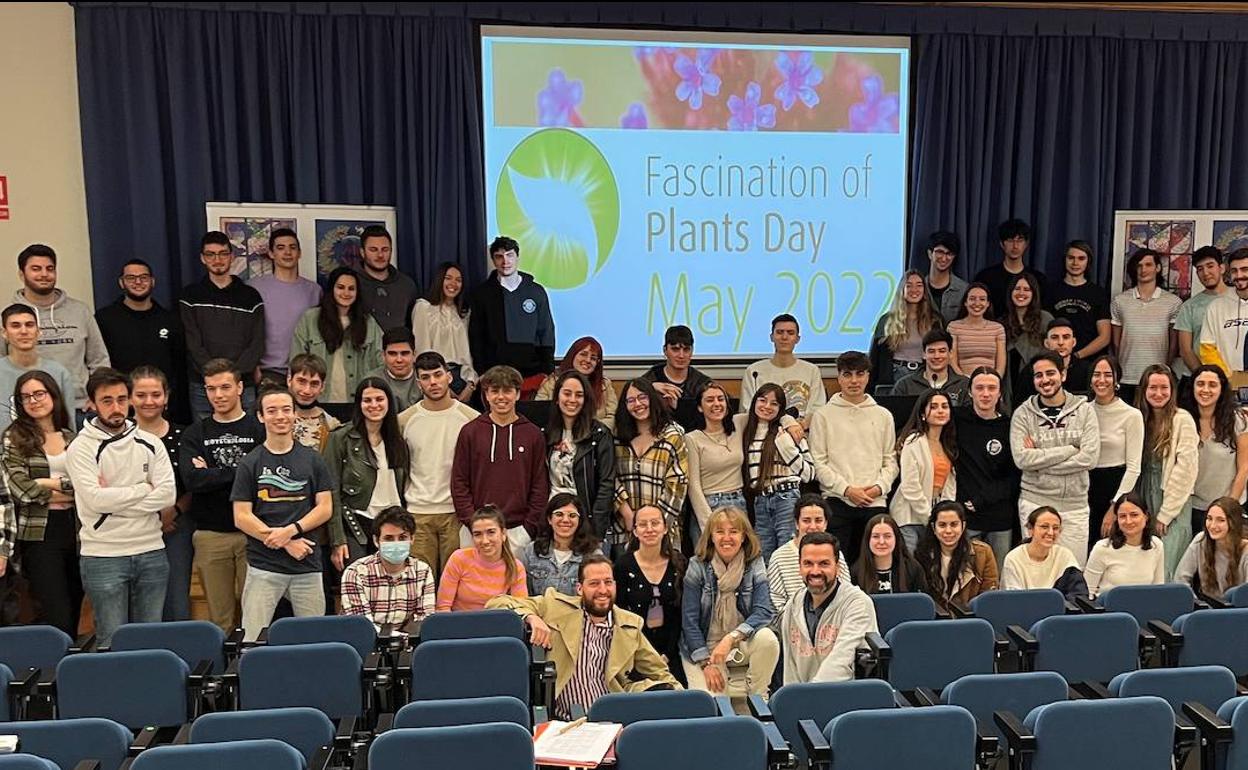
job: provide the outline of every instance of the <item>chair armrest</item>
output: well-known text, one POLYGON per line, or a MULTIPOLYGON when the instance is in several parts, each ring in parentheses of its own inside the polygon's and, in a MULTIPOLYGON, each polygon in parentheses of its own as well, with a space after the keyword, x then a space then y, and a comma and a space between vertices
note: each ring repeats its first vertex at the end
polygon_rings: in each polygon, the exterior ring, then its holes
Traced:
POLYGON ((951 599, 948 603, 950 616, 954 619, 962 619, 975 617, 974 613, 968 607, 957 602, 951 599))
POLYGON ((535 667, 544 666, 548 659, 548 650, 544 647, 540 645, 530 643, 530 656, 531 664, 535 667))
POLYGON ((97 645, 97 636, 93 633, 88 633, 78 637, 68 649, 66 654, 73 654, 96 651, 97 645))
POLYGON ((1206 610, 1212 608, 1207 598, 1197 593, 1193 606, 1193 610, 1206 610))
POLYGON ((239 681, 239 658, 234 658, 229 663, 226 670, 221 676, 222 681, 229 687, 237 689, 239 681))
POLYGON ((831 761, 831 749, 826 737, 818 727, 813 719, 803 719, 798 721, 798 733, 808 758, 809 766, 813 767, 818 763, 827 763, 831 761))
POLYGON ((719 716, 727 717, 730 716, 737 716, 734 708, 732 704, 730 696, 726 695, 721 695, 713 696, 719 716))
POLYGON ((1087 697, 1075 687, 1068 684, 1067 699, 1072 701, 1077 700, 1083 700, 1087 697))
POLYGON ((1151 631, 1143 627, 1138 630, 1139 648, 1141 659, 1145 659, 1151 656, 1158 646, 1158 637, 1151 631))
POLYGON ((129 756, 135 756, 153 745, 158 735, 158 728, 149 726, 141 729, 137 732, 129 748, 129 756))
POLYGON ((394 728, 393 727, 395 714, 390 712, 385 712, 378 715, 373 732, 375 736, 394 728))
POLYGON ((375 650, 366 655, 362 664, 362 672, 365 678, 375 680, 381 678, 384 674, 388 673, 388 669, 383 665, 382 652, 375 650))
POLYGON ((1020 719, 1011 712, 1003 711, 994 711, 993 716, 994 722, 1002 731, 1006 739, 1010 753, 1033 753, 1036 749, 1036 740, 1034 735, 1024 727, 1020 719))
POLYGON ((940 704, 940 699, 933 689, 926 687, 919 687, 914 690, 914 701, 920 706, 934 706, 940 704))
POLYGON ((1073 601, 1068 599, 1064 601, 1064 606, 1065 614, 1081 614, 1083 611, 1079 605, 1073 601))
POLYGON ((550 713, 544 705, 536 705, 531 708, 534 727, 535 726, 550 721, 550 713))
POLYGON ((1197 598, 1197 604, 1203 603, 1208 606, 1205 608, 1220 609, 1226 609, 1231 606, 1223 600, 1212 597, 1199 592, 1196 594, 1197 598))
POLYGON ((329 770, 333 762, 335 751, 332 747, 324 746, 317 749, 307 766, 308 770, 329 770))
POLYGON ((36 683, 36 692, 40 695, 54 697, 57 693, 56 669, 54 668, 46 672, 41 669, 37 669, 38 675, 38 679, 36 683))
POLYGON ((1010 651, 1011 647, 1011 642, 1008 636, 1004 636, 994 633, 994 654, 999 657, 1004 655, 1010 651))
POLYGON ((1174 630, 1171 624, 1158 620, 1151 620, 1146 623, 1148 628, 1159 639, 1164 646, 1171 647, 1182 647, 1184 639, 1183 634, 1174 630))
POLYGON ((747 703, 750 713, 757 719, 764 722, 774 722, 774 716, 770 710, 768 703, 763 699, 761 695, 754 694, 748 696, 747 703))
MULTIPOLYGON (((976 722, 976 747, 977 755, 982 758, 988 758, 995 757, 998 752, 1000 744, 1000 739, 991 726, 984 724, 977 719, 976 722)), ((981 767, 990 766, 987 762, 981 762, 981 767)))
POLYGON ((910 708, 916 705, 900 691, 894 690, 893 693, 893 697, 894 707, 899 708, 910 708))
POLYGON ((1091 681, 1081 681, 1074 683, 1073 687, 1080 691, 1086 699, 1105 700, 1114 698, 1105 685, 1099 682, 1091 681))
POLYGON ((179 727, 176 734, 169 744, 174 745, 184 745, 190 743, 190 735, 191 723, 185 723, 179 727))
POLYGON ((236 657, 242 650, 245 633, 243 628, 239 627, 232 630, 226 637, 223 647, 225 654, 229 657, 236 657))
POLYGON ((1074 601, 1079 608, 1085 613, 1094 614, 1104 613, 1105 609, 1101 606, 1092 602, 1092 601, 1083 597, 1076 597, 1074 601))
POLYGON ((765 722, 762 724, 768 743, 768 752, 767 767, 772 768, 782 768, 788 766, 791 754, 789 746, 775 722, 765 722))
POLYGON ((192 669, 188 676, 188 685, 193 688, 202 688, 210 677, 212 669, 214 665, 212 661, 208 660, 200 660, 192 669))
POLYGON ((1233 737, 1232 727, 1206 706, 1197 702, 1184 702, 1181 707, 1181 711, 1195 726, 1203 738, 1214 743, 1223 743, 1231 741, 1233 737))
POLYGON ((892 655, 891 647, 883 637, 876 631, 866 633, 865 640, 870 650, 866 662, 875 669, 868 675, 878 678, 887 680, 889 665, 892 655))
POLYGON ((397 682, 404 683, 411 679, 412 656, 413 658, 411 649, 400 652, 395 661, 395 669, 392 674, 397 682))
POLYGON ((935 619, 944 620, 952 619, 953 616, 950 610, 937 606, 935 613, 935 619))
POLYGON ((8 693, 10 697, 17 696, 28 696, 34 694, 40 677, 40 669, 31 667, 23 671, 15 672, 15 677, 9 682, 8 689, 8 693))
POLYGON ((1012 624, 1007 627, 1006 632, 1008 637, 1016 649, 1026 654, 1035 654, 1039 648, 1036 638, 1027 630, 1018 625, 1012 624))
POLYGON ((569 713, 570 721, 575 721, 581 719, 588 719, 587 710, 583 705, 577 704, 573 704, 569 706, 569 713))
POLYGON ((75 764, 73 770, 100 770, 101 764, 99 760, 81 760, 75 764))
POLYGON ((335 750, 345 751, 350 749, 355 733, 357 717, 353 716, 340 718, 335 725, 335 732, 333 740, 333 746, 335 750))

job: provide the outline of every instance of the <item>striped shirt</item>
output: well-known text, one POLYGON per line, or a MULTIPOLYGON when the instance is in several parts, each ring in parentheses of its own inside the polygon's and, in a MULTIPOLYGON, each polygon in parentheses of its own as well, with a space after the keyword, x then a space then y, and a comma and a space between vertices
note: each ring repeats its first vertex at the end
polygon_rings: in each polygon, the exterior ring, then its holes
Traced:
POLYGON ((555 700, 554 711, 556 717, 564 720, 571 719, 572 706, 580 706, 587 711, 594 702, 608 692, 606 677, 607 664, 614 631, 613 612, 601 620, 583 612, 583 633, 573 675, 555 700))
POLYGON ((478 555, 475 548, 461 548, 453 553, 443 570, 437 594, 436 611, 440 612, 484 609, 487 600, 503 594, 527 597, 527 577, 524 565, 517 559, 515 563, 515 579, 509 587, 506 583, 506 564, 501 560, 492 564, 487 562, 478 555))
POLYGON ((958 354, 957 365, 963 374, 968 376, 979 366, 995 368, 997 364, 996 357, 999 343, 1004 348, 1006 333, 1003 325, 994 321, 987 321, 981 326, 972 326, 965 318, 949 323, 947 330, 954 337, 958 354))
MULTIPOLYGON (((798 595, 805 586, 800 573, 800 565, 797 545, 799 540, 793 539, 777 548, 769 559, 767 571, 770 593, 775 612, 773 626, 778 627, 784 615, 784 611, 790 599, 798 595)), ((842 551, 838 550, 838 580, 846 584, 852 583, 849 567, 842 551)))
POLYGON ((402 625, 413 620, 422 619, 433 612, 435 605, 434 577, 428 565, 413 557, 408 559, 406 567, 396 575, 388 573, 379 553, 360 558, 344 571, 341 583, 342 615, 364 615, 377 625, 388 624, 402 625))
MULTIPOLYGON (((765 474, 761 487, 762 493, 767 493, 780 485, 806 482, 813 479, 814 466, 806 438, 794 443, 793 436, 783 429, 778 429, 774 440, 776 449, 772 466, 765 474)), ((750 487, 760 479, 762 449, 767 426, 760 425, 754 438, 749 444, 746 455, 750 487)))
POLYGON ((1147 367, 1153 364, 1169 364, 1168 355, 1171 329, 1181 308, 1181 301, 1176 295, 1157 287, 1151 299, 1142 300, 1137 287, 1114 296, 1111 305, 1111 325, 1122 328, 1121 346, 1119 358, 1122 369, 1122 383, 1135 385, 1147 367))
MULTIPOLYGON (((658 435, 653 444, 640 455, 635 454, 630 442, 617 441, 615 448, 616 472, 616 504, 627 503, 634 512, 646 505, 654 505, 665 513, 672 543, 680 546, 680 521, 688 487, 687 454, 684 431, 679 424, 673 422, 658 435)), ((627 541, 628 533, 617 533, 623 537, 615 542, 627 541)))

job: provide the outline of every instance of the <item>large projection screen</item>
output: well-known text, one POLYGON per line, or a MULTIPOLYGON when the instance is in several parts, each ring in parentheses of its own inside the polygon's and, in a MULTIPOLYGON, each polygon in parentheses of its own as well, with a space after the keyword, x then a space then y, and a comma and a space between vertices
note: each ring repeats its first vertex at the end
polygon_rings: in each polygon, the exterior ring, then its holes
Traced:
POLYGON ((562 352, 577 336, 595 335, 611 360, 654 358, 660 351, 666 326, 686 323, 694 332, 699 360, 739 361, 771 355, 770 319, 790 312, 802 327, 798 355, 820 359, 848 349, 867 350, 875 321, 892 299, 904 263, 909 95, 909 41, 904 38, 482 27, 482 83, 488 230, 515 238, 521 246, 520 267, 548 288, 562 352))

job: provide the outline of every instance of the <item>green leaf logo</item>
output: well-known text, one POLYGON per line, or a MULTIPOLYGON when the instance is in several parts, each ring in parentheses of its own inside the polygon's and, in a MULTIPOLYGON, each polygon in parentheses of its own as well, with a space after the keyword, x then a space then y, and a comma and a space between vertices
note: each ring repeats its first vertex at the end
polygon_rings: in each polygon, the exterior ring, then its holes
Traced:
POLYGON ((582 135, 561 127, 536 131, 518 144, 504 163, 495 192, 499 230, 517 239, 522 247, 523 266, 540 283, 552 289, 570 289, 584 284, 606 264, 619 230, 619 191, 611 167, 599 149, 582 135))

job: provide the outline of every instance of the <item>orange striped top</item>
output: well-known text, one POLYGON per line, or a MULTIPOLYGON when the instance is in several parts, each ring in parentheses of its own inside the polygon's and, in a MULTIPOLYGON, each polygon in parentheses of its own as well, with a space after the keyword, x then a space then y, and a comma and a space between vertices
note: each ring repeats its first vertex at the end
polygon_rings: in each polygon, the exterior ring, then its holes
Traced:
POLYGON ((526 572, 522 563, 517 559, 515 579, 510 586, 506 585, 506 566, 502 560, 492 564, 482 559, 473 547, 458 549, 448 561, 443 571, 437 593, 436 612, 484 609, 487 600, 503 594, 524 597, 528 596, 526 572))

